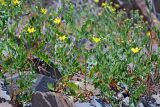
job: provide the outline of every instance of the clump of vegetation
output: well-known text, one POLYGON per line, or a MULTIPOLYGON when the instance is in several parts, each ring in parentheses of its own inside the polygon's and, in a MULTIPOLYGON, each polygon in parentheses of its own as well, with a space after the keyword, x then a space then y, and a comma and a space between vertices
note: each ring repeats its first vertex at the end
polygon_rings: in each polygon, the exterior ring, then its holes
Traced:
POLYGON ((151 37, 152 32, 148 31, 147 23, 142 20, 142 16, 140 16, 138 11, 131 11, 131 18, 127 18, 127 14, 122 10, 118 11, 108 3, 103 3, 102 7, 98 7, 94 2, 82 8, 75 9, 76 7, 68 0, 65 1, 60 8, 53 9, 53 7, 44 7, 39 0, 29 1, 32 3, 29 3, 25 0, 0 0, 0 57, 0 64, 2 67, 2 73, 8 72, 11 77, 11 81, 7 81, 12 84, 12 75, 18 72, 20 79, 17 83, 20 90, 17 92, 16 90, 12 91, 18 95, 24 95, 19 99, 26 102, 31 100, 31 96, 26 96, 26 93, 32 94, 31 89, 35 73, 34 68, 27 58, 35 56, 49 64, 53 63, 63 75, 62 80, 57 83, 62 83, 64 88, 68 87, 70 90, 63 90, 63 92, 73 95, 76 99, 79 95, 85 96, 86 93, 81 92, 79 89, 70 79, 75 73, 81 73, 86 76, 84 82, 93 84, 96 88, 100 89, 101 95, 107 98, 111 101, 115 101, 114 95, 116 90, 120 90, 117 84, 122 82, 128 86, 128 92, 133 102, 137 102, 139 97, 143 94, 147 86, 147 77, 149 77, 151 72, 153 73, 158 72, 159 66, 155 68, 155 64, 159 65, 160 61, 159 51, 153 52, 150 45, 151 37))

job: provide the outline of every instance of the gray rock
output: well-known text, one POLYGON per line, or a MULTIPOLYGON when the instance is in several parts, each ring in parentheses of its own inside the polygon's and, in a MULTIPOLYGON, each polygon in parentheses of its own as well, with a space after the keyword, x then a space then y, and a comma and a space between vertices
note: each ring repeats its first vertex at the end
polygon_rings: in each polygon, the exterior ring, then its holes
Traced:
POLYGON ((43 93, 41 92, 37 92, 33 94, 32 99, 32 107, 75 107, 73 102, 71 101, 65 96, 58 93, 50 92, 43 93))
POLYGON ((107 104, 103 101, 95 96, 93 96, 91 101, 89 102, 91 103, 87 102, 82 102, 82 103, 80 102, 76 102, 75 105, 77 107, 112 107, 111 104, 107 104))
POLYGON ((95 107, 93 106, 88 102, 81 103, 77 102, 75 104, 76 107, 95 107))
POLYGON ((125 106, 129 106, 129 101, 130 103, 129 97, 127 97, 122 100, 122 101, 125 106))
POLYGON ((141 102, 143 103, 144 107, 156 107, 156 100, 154 98, 147 96, 145 96, 141 98, 141 102))
POLYGON ((12 105, 7 102, 3 102, 5 103, 0 103, 0 107, 12 107, 12 105))
POLYGON ((49 90, 47 84, 52 83, 52 84, 57 82, 52 78, 45 76, 41 74, 37 74, 37 78, 36 78, 34 83, 33 84, 33 89, 36 91, 44 92, 48 92, 49 90))
POLYGON ((10 105, 9 102, 11 100, 10 96, 9 96, 7 91, 6 88, 5 84, 4 84, 3 80, 0 80, 0 107, 12 107, 11 103, 10 105))
MULTIPOLYGON (((36 91, 47 92, 49 91, 47 84, 50 83, 54 83, 52 84, 56 83, 56 80, 50 77, 40 74, 36 74, 35 78, 33 82, 32 89, 32 91, 36 91)), ((17 80, 19 80, 19 75, 18 74, 14 74, 12 78, 13 82, 13 84, 12 88, 10 84, 7 85, 7 91, 10 93, 12 93, 12 89, 16 90, 19 89, 19 88, 16 83, 17 80)), ((5 74, 6 80, 9 81, 11 79, 9 75, 10 74, 5 74)))
POLYGON ((107 104, 103 101, 95 96, 94 96, 91 101, 91 105, 93 105, 95 107, 112 107, 111 104, 107 104))
POLYGON ((8 93, 3 81, 1 79, 0 81, 0 103, 3 102, 10 101, 11 99, 8 93))
POLYGON ((160 107, 160 94, 156 94, 158 95, 152 95, 152 99, 153 97, 156 101, 156 105, 159 105, 160 107))
POLYGON ((143 103, 140 103, 136 106, 139 107, 144 107, 143 103))

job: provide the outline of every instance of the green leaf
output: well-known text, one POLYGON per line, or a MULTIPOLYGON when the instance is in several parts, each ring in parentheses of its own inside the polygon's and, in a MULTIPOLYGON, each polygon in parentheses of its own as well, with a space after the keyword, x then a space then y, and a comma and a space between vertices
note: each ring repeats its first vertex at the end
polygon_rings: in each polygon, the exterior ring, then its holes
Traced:
POLYGON ((4 77, 3 76, 3 74, 0 70, 0 78, 4 77))
POLYGON ((73 90, 78 90, 79 88, 76 84, 72 82, 68 82, 68 84, 67 84, 69 88, 71 88, 73 90))
POLYGON ((55 85, 51 83, 48 83, 47 86, 49 90, 54 91, 55 89, 55 85))
POLYGON ((158 60, 158 56, 155 52, 153 55, 152 53, 151 60, 153 61, 157 61, 158 60))

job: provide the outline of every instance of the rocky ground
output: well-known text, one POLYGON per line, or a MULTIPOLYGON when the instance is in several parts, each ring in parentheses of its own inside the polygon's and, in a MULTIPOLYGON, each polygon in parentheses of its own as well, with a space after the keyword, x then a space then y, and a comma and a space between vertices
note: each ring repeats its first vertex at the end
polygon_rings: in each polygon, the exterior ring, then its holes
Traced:
MULTIPOLYGON (((94 91, 95 94, 91 96, 90 95, 90 100, 85 101, 81 102, 78 101, 74 102, 72 97, 70 96, 55 92, 51 92, 48 87, 47 84, 50 83, 56 83, 57 78, 52 77, 42 74, 38 73, 36 76, 36 79, 35 79, 32 87, 35 91, 33 95, 32 96, 32 100, 30 103, 26 104, 12 105, 11 103, 11 99, 12 99, 9 94, 10 92, 11 94, 10 86, 6 84, 5 80, 1 79, 0 82, 0 107, 112 107, 112 105, 104 100, 101 99, 98 95, 99 95, 99 91, 95 89, 92 85, 88 84, 87 85, 87 91, 94 91)), ((151 94, 149 95, 145 95, 141 97, 138 105, 136 106, 132 104, 132 107, 160 107, 160 85, 158 84, 153 84, 150 89, 151 89, 151 94)), ((122 88, 122 89, 124 89, 117 93, 117 95, 115 96, 118 102, 119 99, 119 106, 125 107, 129 107, 130 98, 129 97, 125 92, 126 89, 127 91, 128 86, 122 83, 117 84, 122 88)), ((83 79, 83 75, 77 74, 71 79, 83 90, 85 90, 84 87, 84 83, 78 80, 83 79)), ((18 80, 19 76, 15 74, 14 76, 13 74, 13 79, 14 81, 18 80)), ((7 81, 7 79, 9 80, 10 78, 6 72, 5 77, 7 81)), ((55 70, 51 68, 49 72, 53 72, 55 70)), ((14 84, 14 88, 16 89, 17 88, 16 84, 14 84)), ((59 73, 58 70, 57 73, 59 73)))

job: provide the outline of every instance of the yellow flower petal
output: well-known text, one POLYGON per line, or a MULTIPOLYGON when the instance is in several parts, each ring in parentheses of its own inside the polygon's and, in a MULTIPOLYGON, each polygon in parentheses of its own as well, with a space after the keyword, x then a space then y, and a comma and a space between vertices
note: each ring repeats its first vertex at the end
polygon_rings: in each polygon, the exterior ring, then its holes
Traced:
POLYGON ((13 0, 13 4, 16 5, 20 4, 20 1, 18 0, 13 0))
POLYGON ((138 53, 140 50, 141 49, 137 47, 135 48, 131 48, 131 51, 134 53, 138 53))
POLYGON ((36 31, 34 27, 28 27, 28 30, 27 28, 28 33, 34 33, 36 31))
POLYGON ((67 38, 66 35, 62 35, 64 36, 60 36, 59 39, 61 41, 63 41, 67 38))
POLYGON ((60 24, 61 23, 61 19, 59 18, 55 18, 54 21, 55 24, 60 24))
POLYGON ((101 41, 101 38, 97 37, 94 37, 92 38, 95 43, 97 43, 101 41))
POLYGON ((151 37, 151 32, 149 31, 145 34, 149 37, 151 37))
POLYGON ((41 12, 42 14, 46 14, 47 13, 47 9, 43 8, 41 8, 41 12))

